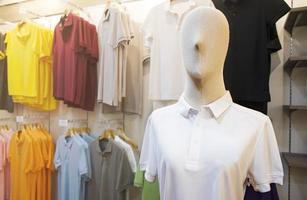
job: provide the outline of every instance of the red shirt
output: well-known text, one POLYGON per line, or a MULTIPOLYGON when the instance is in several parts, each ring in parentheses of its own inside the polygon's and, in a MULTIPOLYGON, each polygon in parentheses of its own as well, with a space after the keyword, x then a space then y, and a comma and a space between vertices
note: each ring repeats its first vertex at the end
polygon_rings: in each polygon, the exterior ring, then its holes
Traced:
POLYGON ((75 95, 76 85, 76 71, 78 64, 78 55, 75 53, 80 51, 80 40, 81 18, 71 13, 70 13, 64 21, 59 23, 55 28, 53 48, 53 62, 54 84, 54 94, 55 98, 60 99, 73 103, 75 95))

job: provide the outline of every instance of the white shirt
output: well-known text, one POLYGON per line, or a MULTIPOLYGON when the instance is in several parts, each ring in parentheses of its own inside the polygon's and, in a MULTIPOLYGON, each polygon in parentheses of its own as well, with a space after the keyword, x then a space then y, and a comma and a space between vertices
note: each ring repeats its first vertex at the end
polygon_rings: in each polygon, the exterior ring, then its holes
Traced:
POLYGON ((125 150, 129 163, 133 172, 136 173, 137 169, 137 165, 136 161, 132 147, 120 138, 121 137, 115 136, 114 143, 121 147, 121 148, 125 150))
MULTIPOLYGON (((185 74, 180 48, 179 35, 180 27, 183 19, 186 13, 196 7, 199 4, 191 0, 187 2, 171 4, 169 0, 151 9, 141 29, 144 34, 145 44, 151 51, 150 75, 149 88, 149 98, 152 100, 178 100, 178 99, 183 91, 184 86, 185 74)), ((212 1, 204 1, 203 5, 213 6, 212 1)))
POLYGON ((283 169, 274 131, 270 119, 261 113, 241 106, 233 102, 229 92, 213 103, 202 107, 199 112, 188 104, 183 97, 174 105, 154 111, 150 117, 147 126, 140 161, 141 169, 146 171, 145 178, 149 181, 153 181, 157 175, 159 181, 161 200, 198 200, 202 199, 215 200, 238 200, 243 199, 246 184, 251 184, 256 191, 265 192, 270 191, 270 183, 283 184, 283 169))

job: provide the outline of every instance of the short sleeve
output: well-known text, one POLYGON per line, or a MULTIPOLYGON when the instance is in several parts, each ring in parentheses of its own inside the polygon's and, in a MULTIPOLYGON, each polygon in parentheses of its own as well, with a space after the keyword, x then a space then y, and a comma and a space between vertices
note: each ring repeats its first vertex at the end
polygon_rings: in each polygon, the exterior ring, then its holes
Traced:
POLYGON ((40 38, 39 49, 40 47, 39 55, 40 53, 40 58, 45 58, 46 56, 49 60, 51 58, 52 50, 52 33, 51 31, 42 29, 39 33, 40 38))
POLYGON ((125 190, 131 185, 133 185, 134 175, 134 173, 132 172, 128 158, 125 152, 122 152, 122 156, 121 157, 119 171, 117 179, 117 183, 116 185, 117 191, 121 192, 125 190))
POLYGON ((154 13, 153 15, 154 10, 152 9, 147 16, 142 26, 141 25, 141 30, 144 36, 144 43, 145 47, 151 48, 154 38, 153 39, 154 22, 154 13))
POLYGON ((287 3, 283 0, 263 0, 264 4, 263 8, 264 8, 265 13, 265 17, 268 24, 274 24, 283 16, 289 12, 290 8, 287 3))
POLYGON ((268 42, 267 47, 270 54, 278 51, 282 48, 277 31, 276 25, 275 24, 273 25, 267 25, 268 27, 268 42))
POLYGON ((80 149, 78 157, 79 161, 78 163, 79 175, 82 176, 86 175, 87 177, 88 173, 88 161, 86 149, 84 147, 80 147, 80 149))
POLYGON ((96 63, 98 61, 99 57, 99 53, 98 40, 98 36, 96 28, 93 24, 91 29, 92 41, 92 50, 91 55, 95 62, 96 63))
POLYGON ((55 154, 54 157, 54 163, 55 169, 58 169, 61 165, 62 163, 60 154, 61 148, 61 139, 60 137, 57 141, 55 154))
POLYGON ((140 161, 140 169, 145 172, 145 179, 150 182, 154 182, 155 178, 157 174, 157 168, 156 149, 154 132, 153 127, 152 117, 150 117, 147 123, 143 142, 140 161))
POLYGON ((111 26, 111 28, 109 32, 109 38, 108 42, 113 48, 117 48, 120 43, 126 41, 130 40, 130 36, 126 25, 123 23, 125 23, 124 16, 119 10, 111 10, 111 8, 109 12, 114 12, 114 14, 110 14, 111 26))
POLYGON ((283 185, 283 178, 284 174, 278 146, 272 124, 268 117, 263 127, 260 131, 260 133, 254 153, 253 160, 248 172, 248 181, 253 187, 255 191, 263 192, 267 192, 271 190, 270 185, 272 183, 283 185))

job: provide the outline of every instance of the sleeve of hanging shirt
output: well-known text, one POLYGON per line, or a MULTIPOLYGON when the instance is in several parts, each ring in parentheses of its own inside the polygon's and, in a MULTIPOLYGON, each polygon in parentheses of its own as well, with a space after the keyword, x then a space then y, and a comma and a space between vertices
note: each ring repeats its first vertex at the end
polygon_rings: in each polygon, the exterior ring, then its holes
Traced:
POLYGON ((54 163, 55 169, 58 169, 61 165, 62 164, 61 155, 60 155, 62 148, 61 150, 62 146, 62 141, 60 140, 65 139, 63 136, 60 136, 57 141, 56 145, 56 149, 54 157, 54 163))
POLYGON ((86 150, 83 145, 82 149, 81 147, 79 153, 80 153, 79 158, 79 162, 78 167, 79 171, 79 175, 82 176, 86 175, 87 176, 89 171, 88 160, 86 150))
POLYGON ((110 15, 110 19, 109 19, 111 24, 108 39, 109 37, 108 42, 114 49, 117 48, 120 43, 124 41, 128 41, 130 38, 126 28, 127 26, 123 23, 125 23, 125 21, 121 12, 117 9, 116 9, 113 8, 108 11, 112 13, 110 15))
POLYGON ((269 53, 273 53, 278 51, 282 48, 277 31, 276 25, 275 24, 273 25, 267 25, 268 31, 268 42, 267 47, 269 51, 269 53))
POLYGON ((263 0, 261 1, 265 4, 263 6, 267 23, 270 24, 274 24, 283 16, 289 12, 290 8, 287 3, 283 0, 263 0))
POLYGON ((117 191, 121 192, 125 190, 131 185, 133 185, 134 175, 131 169, 126 152, 122 152, 120 161, 120 165, 118 174, 116 187, 117 191))
POLYGON ((270 185, 272 183, 283 185, 283 178, 284 174, 278 146, 272 124, 269 118, 267 117, 266 121, 263 126, 259 133, 257 144, 254 151, 254 155, 248 173, 248 181, 253 187, 255 191, 263 192, 267 192, 271 190, 270 185))
POLYGON ((144 43, 145 47, 150 48, 152 44, 154 39, 153 35, 155 19, 154 14, 154 9, 152 9, 149 13, 144 22, 142 26, 141 27, 141 31, 143 32, 144 36, 144 43))

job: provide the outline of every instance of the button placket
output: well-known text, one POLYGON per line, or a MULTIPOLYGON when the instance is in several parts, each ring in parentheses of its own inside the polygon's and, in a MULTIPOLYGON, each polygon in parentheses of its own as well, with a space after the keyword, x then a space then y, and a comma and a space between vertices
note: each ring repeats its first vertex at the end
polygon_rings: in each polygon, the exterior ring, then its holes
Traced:
POLYGON ((194 121, 192 130, 191 135, 190 143, 189 143, 187 159, 186 164, 188 169, 196 169, 199 167, 200 155, 200 148, 201 148, 200 144, 201 134, 199 117, 197 116, 194 121))

